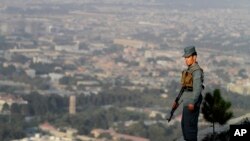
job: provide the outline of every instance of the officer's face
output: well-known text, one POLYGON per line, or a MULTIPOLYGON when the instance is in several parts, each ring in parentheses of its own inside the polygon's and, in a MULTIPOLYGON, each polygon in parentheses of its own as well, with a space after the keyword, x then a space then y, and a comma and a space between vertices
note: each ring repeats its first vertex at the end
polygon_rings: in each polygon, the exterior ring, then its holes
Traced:
POLYGON ((186 65, 189 66, 195 63, 196 61, 196 56, 194 55, 195 56, 191 55, 193 56, 185 57, 185 59, 186 65))

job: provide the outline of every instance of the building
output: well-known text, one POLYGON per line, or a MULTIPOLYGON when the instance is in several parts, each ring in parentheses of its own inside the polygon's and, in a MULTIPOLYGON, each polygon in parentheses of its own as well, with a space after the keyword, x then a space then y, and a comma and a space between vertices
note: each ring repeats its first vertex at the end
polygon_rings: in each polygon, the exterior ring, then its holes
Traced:
POLYGON ((72 95, 69 97, 69 114, 75 114, 76 112, 76 97, 72 95))
POLYGON ((59 80, 64 77, 64 75, 59 73, 49 73, 49 77, 51 78, 51 82, 54 82, 59 83, 59 80))
POLYGON ((149 139, 141 137, 133 136, 125 134, 120 134, 116 132, 112 129, 105 130, 103 129, 93 129, 91 132, 92 135, 96 138, 98 138, 100 135, 105 134, 109 134, 112 138, 112 140, 122 140, 137 141, 149 141, 149 139))
POLYGON ((137 40, 123 39, 114 39, 113 42, 114 44, 121 45, 125 47, 131 47, 138 48, 142 48, 142 47, 144 44, 144 42, 137 40))
POLYGON ((0 111, 4 110, 3 109, 3 106, 5 103, 9 105, 10 106, 15 103, 18 104, 28 104, 28 102, 24 100, 20 97, 18 97, 13 95, 7 94, 9 95, 0 95, 0 111))
POLYGON ((55 51, 59 51, 74 52, 78 52, 79 50, 79 45, 78 44, 75 44, 71 45, 56 45, 55 47, 55 51))

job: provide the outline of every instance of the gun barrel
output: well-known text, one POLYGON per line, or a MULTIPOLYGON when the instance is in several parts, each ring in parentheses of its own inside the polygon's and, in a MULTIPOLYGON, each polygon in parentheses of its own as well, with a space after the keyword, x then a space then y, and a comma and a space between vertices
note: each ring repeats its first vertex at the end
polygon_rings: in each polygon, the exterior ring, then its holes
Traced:
POLYGON ((172 109, 170 113, 170 115, 168 119, 167 118, 168 122, 170 122, 174 113, 175 109, 172 109))
POLYGON ((169 115, 171 116, 167 119, 168 121, 169 122, 170 122, 172 118, 172 115, 169 115))

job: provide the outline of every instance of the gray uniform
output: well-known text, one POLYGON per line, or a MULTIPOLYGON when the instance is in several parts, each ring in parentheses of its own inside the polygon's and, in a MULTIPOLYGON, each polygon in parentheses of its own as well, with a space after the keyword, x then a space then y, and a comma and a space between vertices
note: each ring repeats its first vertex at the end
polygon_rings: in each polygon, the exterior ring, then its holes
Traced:
POLYGON ((198 123, 198 119, 200 107, 202 101, 202 97, 203 81, 203 72, 201 68, 199 67, 198 63, 194 63, 194 64, 188 67, 187 71, 191 73, 192 74, 193 84, 192 82, 193 88, 191 89, 186 89, 183 94, 182 96, 183 102, 183 108, 182 119, 181 123, 183 135, 185 140, 188 141, 197 141, 198 123), (190 111, 187 106, 189 105, 187 104, 193 104, 195 108, 194 107, 194 111, 190 111))

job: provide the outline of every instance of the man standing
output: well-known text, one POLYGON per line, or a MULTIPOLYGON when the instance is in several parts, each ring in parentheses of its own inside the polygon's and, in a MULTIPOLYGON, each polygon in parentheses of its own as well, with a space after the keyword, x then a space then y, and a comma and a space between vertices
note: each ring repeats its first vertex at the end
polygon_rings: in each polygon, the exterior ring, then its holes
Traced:
POLYGON ((182 80, 181 78, 182 87, 184 87, 184 91, 182 96, 183 102, 183 110, 181 124, 184 140, 189 141, 197 141, 198 125, 198 120, 200 107, 202 100, 202 91, 204 87, 203 84, 203 71, 198 64, 197 59, 197 53, 194 46, 189 46, 185 48, 184 49, 184 53, 183 57, 185 58, 185 62, 188 68, 182 72, 182 80))

